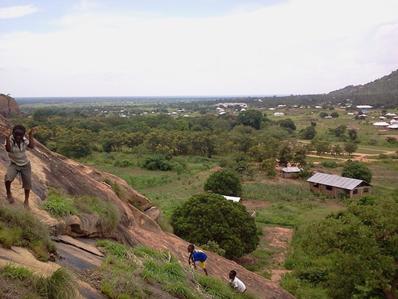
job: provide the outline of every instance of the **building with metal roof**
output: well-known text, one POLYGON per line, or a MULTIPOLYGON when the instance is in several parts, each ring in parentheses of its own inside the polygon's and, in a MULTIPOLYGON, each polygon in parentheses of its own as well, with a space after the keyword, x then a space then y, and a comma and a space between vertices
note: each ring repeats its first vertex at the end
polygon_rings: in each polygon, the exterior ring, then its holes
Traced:
POLYGON ((289 166, 281 169, 282 175, 282 177, 287 178, 297 178, 301 172, 302 170, 301 168, 294 166, 289 166))
POLYGON ((310 185, 310 189, 315 192, 323 193, 335 197, 347 196, 346 197, 360 196, 370 192, 371 190, 371 186, 363 180, 356 179, 323 173, 316 173, 307 180, 310 185))

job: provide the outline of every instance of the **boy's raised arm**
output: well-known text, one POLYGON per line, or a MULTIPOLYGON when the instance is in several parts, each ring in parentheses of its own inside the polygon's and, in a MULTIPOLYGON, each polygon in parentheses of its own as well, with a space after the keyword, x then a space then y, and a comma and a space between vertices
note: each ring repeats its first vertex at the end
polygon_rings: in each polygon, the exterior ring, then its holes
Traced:
POLYGON ((6 135, 6 140, 5 147, 7 152, 11 152, 11 147, 10 140, 12 133, 12 132, 11 130, 7 136, 6 135))

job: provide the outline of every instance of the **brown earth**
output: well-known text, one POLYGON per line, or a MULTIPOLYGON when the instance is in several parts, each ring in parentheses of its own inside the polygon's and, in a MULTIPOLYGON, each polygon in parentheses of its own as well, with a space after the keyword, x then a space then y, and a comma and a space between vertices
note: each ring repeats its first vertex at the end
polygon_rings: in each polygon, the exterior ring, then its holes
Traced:
MULTIPOLYGON (((88 167, 52 152, 42 145, 37 143, 36 148, 29 152, 33 173, 32 179, 33 183, 31 202, 31 211, 42 221, 51 227, 53 234, 58 235, 65 234, 74 237, 90 237, 95 236, 112 238, 130 245, 142 244, 153 248, 168 250, 179 259, 185 265, 188 258, 186 250, 188 243, 172 234, 163 232, 157 222, 143 212, 153 206, 149 200, 134 190, 123 180, 110 174, 98 171, 92 167, 88 167), (118 209, 122 219, 115 232, 105 232, 96 218, 78 219, 68 222, 56 220, 39 207, 41 202, 46 199, 49 187, 56 188, 71 195, 80 196, 85 195, 94 196, 103 200, 112 202, 118 209)), ((226 275, 232 269, 237 270, 242 280, 246 282, 249 290, 259 298, 294 298, 289 293, 282 289, 275 283, 247 270, 236 263, 209 252, 208 269, 210 274, 226 281, 226 275)), ((4 175, 9 162, 7 154, 3 146, 0 150, 0 176, 4 175)), ((9 133, 10 125, 6 119, 0 116, 0 142, 4 143, 5 134, 9 133)), ((17 201, 16 205, 21 205, 23 201, 23 192, 19 183, 15 181, 13 185, 14 196, 17 201)), ((0 194, 0 200, 5 199, 5 190, 1 183, 0 194)), ((71 253, 71 262, 74 256, 79 255, 82 250, 78 251, 72 249, 77 252, 71 253)), ((60 243, 65 252, 71 244, 60 243)), ((97 258, 89 257, 94 263, 97 258)))
POLYGON ((286 259, 287 255, 288 248, 293 236, 293 229, 289 228, 281 227, 264 227, 263 232, 266 244, 274 251, 273 256, 272 254, 273 264, 278 268, 272 269, 271 274, 271 280, 276 283, 280 283, 281 280, 284 274, 288 273, 289 271, 283 268, 283 264, 286 259))

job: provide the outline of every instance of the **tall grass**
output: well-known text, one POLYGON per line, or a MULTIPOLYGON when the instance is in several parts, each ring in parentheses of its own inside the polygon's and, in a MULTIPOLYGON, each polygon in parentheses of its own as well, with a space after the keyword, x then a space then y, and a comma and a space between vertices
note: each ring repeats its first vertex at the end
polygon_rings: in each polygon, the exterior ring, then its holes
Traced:
POLYGON ((38 259, 43 261, 47 261, 50 253, 55 253, 55 247, 51 241, 47 227, 37 219, 29 212, 24 209, 16 207, 0 207, 0 242, 4 247, 9 248, 12 246, 18 246, 30 248, 38 259))
POLYGON ((60 268, 54 272, 51 276, 47 277, 38 276, 26 268, 9 264, 0 270, 0 276, 10 279, 11 281, 16 280, 23 282, 23 285, 30 290, 29 296, 23 298, 35 298, 58 299, 73 299, 77 298, 77 285, 75 280, 69 272, 63 268, 60 268))
POLYGON ((120 220, 120 215, 118 210, 111 202, 95 197, 86 196, 76 197, 71 197, 52 189, 49 193, 47 200, 43 203, 42 208, 55 217, 64 217, 69 215, 90 214, 95 214, 99 216, 101 229, 105 232, 111 232, 116 228, 120 220))
POLYGON ((309 189, 309 187, 305 184, 289 184, 273 183, 269 184, 259 183, 248 183, 243 185, 243 192, 242 197, 246 199, 258 200, 277 201, 291 201, 312 200, 317 198, 309 189))

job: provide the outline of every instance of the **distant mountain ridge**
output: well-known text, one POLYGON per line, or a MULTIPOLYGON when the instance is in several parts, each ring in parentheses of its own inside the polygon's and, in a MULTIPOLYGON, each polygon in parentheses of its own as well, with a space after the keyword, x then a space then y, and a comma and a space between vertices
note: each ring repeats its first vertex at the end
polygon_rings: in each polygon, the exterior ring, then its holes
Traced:
POLYGON ((398 70, 395 70, 390 74, 376 80, 363 85, 351 85, 335 91, 330 92, 329 95, 372 95, 381 95, 385 94, 398 95, 398 70))

